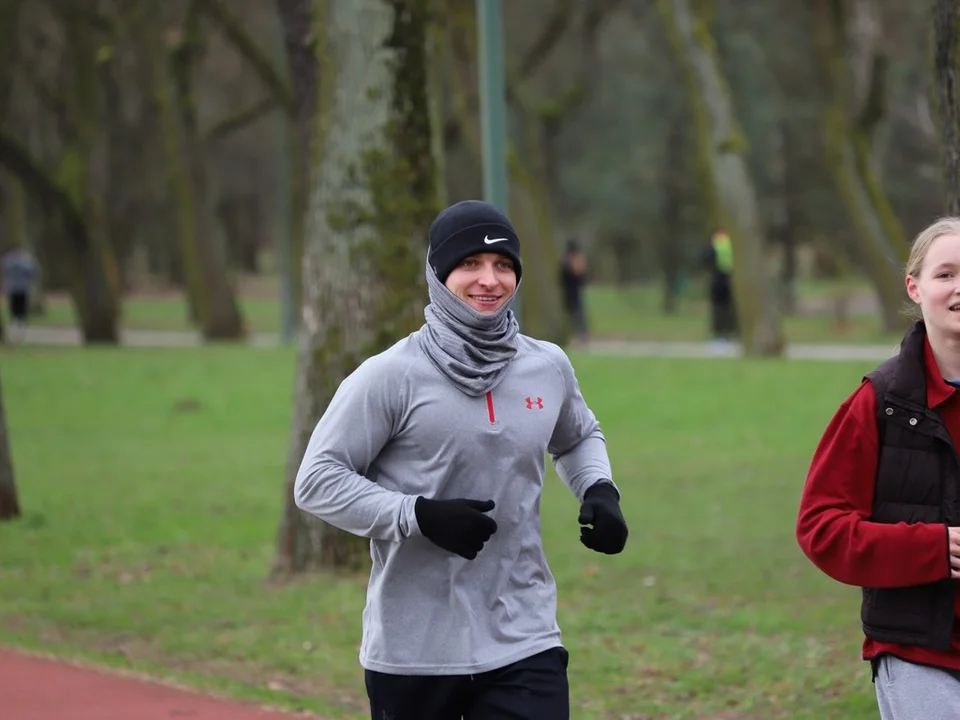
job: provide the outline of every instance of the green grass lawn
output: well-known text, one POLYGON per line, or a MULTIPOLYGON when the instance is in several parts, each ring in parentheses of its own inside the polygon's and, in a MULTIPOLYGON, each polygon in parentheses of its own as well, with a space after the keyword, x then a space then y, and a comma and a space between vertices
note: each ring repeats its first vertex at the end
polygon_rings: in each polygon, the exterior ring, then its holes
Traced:
MULTIPOLYGON (((319 712, 331 720, 367 718, 358 648, 366 576, 314 576, 278 587, 266 581, 282 502, 294 357, 288 349, 211 348, 157 350, 34 349, 0 350, 0 359, 24 518, 0 527, 0 641, 175 678, 247 698, 319 712)), ((550 476, 543 503, 545 544, 560 592, 560 621, 571 656, 570 675, 574 719, 873 719, 876 713, 867 666, 859 660, 858 592, 822 577, 803 557, 794 540, 793 523, 807 464, 820 433, 837 405, 854 388, 866 364, 600 358, 574 355, 583 389, 604 426, 631 533, 625 554, 612 558, 591 553, 579 545, 576 503, 555 476, 550 476)))
MULTIPOLYGON (((702 341, 710 339, 708 302, 702 294, 692 292, 683 298, 675 315, 665 315, 661 309, 662 302, 659 289, 654 286, 638 286, 622 289, 610 286, 593 287, 585 296, 591 332, 596 339, 635 340, 702 341)), ((897 344, 902 335, 883 333, 878 315, 872 313, 852 315, 845 329, 839 329, 833 315, 828 312, 810 312, 784 317, 783 328, 788 341, 798 343, 875 344, 897 344)), ((829 292, 818 285, 804 287, 804 296, 810 303, 820 294, 818 306, 822 307, 829 299, 829 292)))
MULTIPOLYGON (((692 285, 683 296, 676 314, 664 315, 661 310, 661 292, 659 286, 653 283, 622 288, 607 286, 588 287, 585 298, 592 334, 596 339, 693 341, 709 339, 708 320, 709 307, 699 284, 692 285)), ((848 327, 840 331, 829 311, 823 312, 837 288, 833 283, 810 280, 801 285, 800 294, 808 306, 815 303, 820 312, 809 312, 786 318, 784 324, 785 333, 791 342, 862 343, 896 343, 901 336, 882 333, 876 314, 854 314, 848 327)), ((190 328, 186 304, 178 295, 152 296, 139 295, 126 298, 123 307, 123 325, 128 329, 159 330, 185 330, 190 328)), ((276 284, 268 278, 260 278, 254 288, 249 287, 241 296, 241 305, 249 329, 256 332, 278 332, 281 314, 276 284)), ((51 327, 71 327, 76 324, 73 309, 66 296, 54 295, 48 299, 45 314, 32 320, 35 325, 51 327)), ((862 282, 852 282, 850 291, 859 296, 869 296, 871 290, 862 282)))

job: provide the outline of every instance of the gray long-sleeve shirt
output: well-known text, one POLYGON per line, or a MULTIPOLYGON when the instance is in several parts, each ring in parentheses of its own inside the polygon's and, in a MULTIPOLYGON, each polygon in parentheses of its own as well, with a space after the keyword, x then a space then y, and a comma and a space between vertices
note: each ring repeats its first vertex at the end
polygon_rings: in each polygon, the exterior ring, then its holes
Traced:
MULTIPOLYGON (((415 333, 366 361, 342 383, 311 437, 295 482, 296 505, 337 527, 371 539, 372 566, 364 612, 360 663, 367 669, 386 673, 440 675, 479 673, 495 669, 561 644, 556 615, 556 586, 543 551, 540 524, 540 502, 547 453, 551 454, 559 476, 579 500, 597 480, 613 480, 605 442, 596 418, 583 399, 572 366, 558 346, 518 335, 518 351, 499 386, 485 396, 469 397, 439 374, 419 347, 415 333), (413 509, 417 496, 431 498, 494 499, 498 529, 475 560, 467 560, 438 547, 421 535, 413 509)), ((580 532, 572 516, 570 533, 580 532)))

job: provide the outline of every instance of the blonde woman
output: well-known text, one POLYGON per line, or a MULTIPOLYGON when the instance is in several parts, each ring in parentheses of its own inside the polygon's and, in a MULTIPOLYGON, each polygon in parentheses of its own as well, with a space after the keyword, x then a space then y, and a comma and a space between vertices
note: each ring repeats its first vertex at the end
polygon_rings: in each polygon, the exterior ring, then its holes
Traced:
POLYGON ((814 564, 836 581, 862 587, 863 658, 871 663, 881 720, 943 720, 960 718, 960 600, 956 589, 960 571, 960 461, 957 450, 960 439, 960 364, 960 218, 942 218, 920 233, 914 242, 906 270, 906 290, 920 315, 903 338, 899 353, 868 374, 858 388, 842 404, 822 436, 811 465, 801 501, 796 530, 799 545, 814 564))

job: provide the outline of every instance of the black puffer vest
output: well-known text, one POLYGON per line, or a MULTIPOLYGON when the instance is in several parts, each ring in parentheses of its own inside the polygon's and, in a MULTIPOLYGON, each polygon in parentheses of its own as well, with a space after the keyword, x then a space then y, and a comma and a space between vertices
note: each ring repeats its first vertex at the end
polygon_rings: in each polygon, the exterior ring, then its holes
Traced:
MULTIPOLYGON (((950 526, 960 525, 960 460, 951 438, 937 411, 928 407, 925 365, 925 325, 919 321, 905 335, 898 355, 885 362, 867 375, 876 392, 880 453, 871 521, 881 523, 944 523, 950 526)), ((865 635, 876 641, 919 646, 942 650, 949 650, 954 620, 955 581, 946 579, 931 584, 893 589, 863 588, 861 619, 865 635)))

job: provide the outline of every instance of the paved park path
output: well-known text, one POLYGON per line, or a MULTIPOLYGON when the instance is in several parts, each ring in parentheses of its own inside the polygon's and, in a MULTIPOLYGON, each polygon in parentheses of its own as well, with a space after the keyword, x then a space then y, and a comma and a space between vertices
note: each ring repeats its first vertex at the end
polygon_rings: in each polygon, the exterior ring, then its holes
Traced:
POLYGON ((0 648, 0 716, 6 720, 291 720, 308 716, 271 711, 194 692, 155 682, 68 663, 44 657, 0 648))
MULTIPOLYGON (((591 354, 606 356, 654 356, 679 358, 716 357, 736 357, 740 353, 736 345, 718 348, 707 342, 635 341, 599 341, 592 341, 585 351, 591 354)), ((789 359, 842 361, 849 360, 882 361, 899 351, 895 345, 813 344, 790 344, 786 354, 789 359)), ((182 331, 128 330, 121 334, 121 345, 133 347, 176 347, 201 345, 199 333, 182 331)), ((30 327, 23 342, 29 345, 47 345, 68 346, 80 344, 80 333, 74 328, 63 328, 30 327)), ((250 344, 260 347, 276 347, 280 341, 278 334, 256 333, 249 338, 250 344)))

